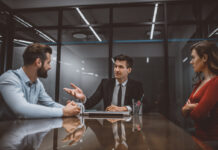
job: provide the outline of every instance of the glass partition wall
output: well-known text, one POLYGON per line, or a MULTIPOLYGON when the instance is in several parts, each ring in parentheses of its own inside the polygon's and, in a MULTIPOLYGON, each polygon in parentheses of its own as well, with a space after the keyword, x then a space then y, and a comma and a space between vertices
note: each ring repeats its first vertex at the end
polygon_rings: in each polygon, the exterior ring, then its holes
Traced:
MULTIPOLYGON (((103 78, 108 78, 108 62, 109 52, 108 54, 109 46, 108 42, 109 36, 109 31, 108 27, 103 26, 100 24, 109 24, 109 8, 66 8, 63 12, 63 18, 62 22, 63 26, 70 27, 62 29, 62 43, 61 50, 60 73, 60 98, 62 98, 61 103, 64 104, 70 99, 76 101, 73 97, 65 93, 62 89, 65 87, 71 87, 69 83, 74 83, 83 90, 88 99, 95 91, 103 78), (101 25, 99 27, 91 26, 91 24, 101 25)), ((93 109, 103 109, 103 103, 101 102, 93 109)))
MULTIPOLYGON (((174 1, 168 2, 163 1, 159 2, 151 2, 120 4, 109 5, 71 6, 52 8, 21 9, 14 11, 9 8, 2 8, 0 26, 5 26, 4 30, 0 29, 1 51, 1 57, 8 61, 1 61, 1 70, 16 69, 22 66, 22 54, 26 46, 33 42, 43 43, 52 46, 53 51, 52 58, 52 66, 47 79, 41 79, 47 91, 52 98, 64 105, 68 99, 76 100, 62 91, 64 87, 70 87, 71 82, 76 84, 83 90, 87 97, 91 96, 94 92, 103 78, 108 78, 113 77, 113 67, 111 58, 119 54, 125 54, 134 58, 134 66, 130 78, 140 81, 143 85, 146 103, 146 107, 145 112, 160 112, 176 123, 184 127, 189 127, 190 122, 184 121, 180 111, 192 90, 192 82, 193 70, 189 64, 190 58, 190 46, 195 42, 208 39, 217 43, 217 36, 216 31, 218 23, 218 19, 216 14, 217 2, 207 3, 201 0, 197 5, 191 1, 174 1)), ((101 109, 103 104, 101 103, 94 108, 101 109)))

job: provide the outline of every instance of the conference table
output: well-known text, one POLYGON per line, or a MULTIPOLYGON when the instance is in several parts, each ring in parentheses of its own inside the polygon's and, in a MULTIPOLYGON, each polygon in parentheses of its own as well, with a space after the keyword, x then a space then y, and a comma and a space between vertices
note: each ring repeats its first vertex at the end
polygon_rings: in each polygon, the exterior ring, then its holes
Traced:
POLYGON ((16 120, 4 121, 0 121, 0 150, 15 149, 22 150, 20 149, 30 150, 34 149, 41 150, 69 150, 73 149, 78 150, 115 150, 119 149, 138 150, 196 150, 209 149, 213 150, 214 148, 195 138, 181 128, 158 113, 147 113, 149 114, 124 116, 81 116, 65 118, 41 119, 16 120))

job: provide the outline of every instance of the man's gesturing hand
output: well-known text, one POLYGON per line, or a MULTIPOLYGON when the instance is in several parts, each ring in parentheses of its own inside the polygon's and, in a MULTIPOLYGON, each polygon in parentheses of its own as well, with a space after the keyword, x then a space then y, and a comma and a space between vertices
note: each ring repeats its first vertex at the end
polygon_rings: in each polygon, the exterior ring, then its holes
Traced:
POLYGON ((83 102, 85 100, 85 96, 82 90, 74 84, 72 82, 71 85, 73 88, 73 89, 68 88, 64 88, 64 91, 76 98, 81 100, 83 102))

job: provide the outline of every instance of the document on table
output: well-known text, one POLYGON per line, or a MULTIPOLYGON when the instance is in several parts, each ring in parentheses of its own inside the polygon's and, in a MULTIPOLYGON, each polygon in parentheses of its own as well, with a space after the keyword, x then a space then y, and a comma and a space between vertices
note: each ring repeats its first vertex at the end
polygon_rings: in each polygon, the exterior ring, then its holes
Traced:
POLYGON ((129 111, 121 112, 115 112, 101 111, 86 110, 85 110, 82 115, 87 115, 92 116, 90 115, 95 116, 100 116, 98 115, 107 116, 129 116, 130 114, 130 112, 129 111))

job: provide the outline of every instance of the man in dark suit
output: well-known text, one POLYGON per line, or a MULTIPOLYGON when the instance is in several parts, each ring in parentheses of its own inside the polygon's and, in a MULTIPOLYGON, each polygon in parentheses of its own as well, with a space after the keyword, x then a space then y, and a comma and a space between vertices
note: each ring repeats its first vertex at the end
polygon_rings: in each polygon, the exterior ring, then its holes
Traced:
POLYGON ((132 99, 139 100, 140 100, 143 94, 143 90, 142 85, 140 82, 133 80, 129 78, 128 77, 132 70, 133 62, 132 58, 129 57, 124 55, 119 55, 114 58, 114 77, 116 78, 110 79, 103 79, 98 87, 96 91, 91 97, 87 99, 82 90, 75 85, 71 83, 71 85, 73 89, 64 88, 65 91, 69 94, 80 100, 85 103, 85 108, 88 109, 94 106, 102 99, 103 99, 104 103, 104 109, 108 111, 132 111, 132 99))

